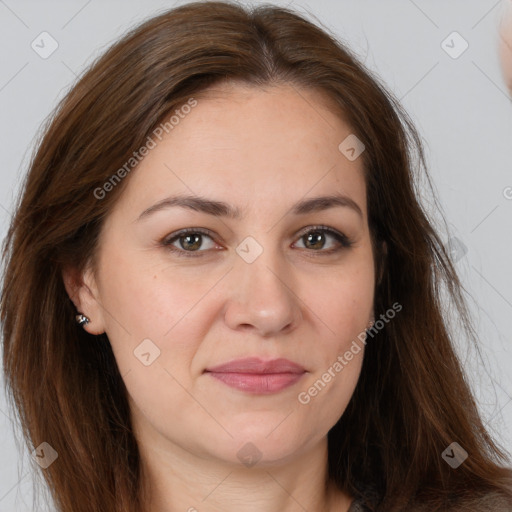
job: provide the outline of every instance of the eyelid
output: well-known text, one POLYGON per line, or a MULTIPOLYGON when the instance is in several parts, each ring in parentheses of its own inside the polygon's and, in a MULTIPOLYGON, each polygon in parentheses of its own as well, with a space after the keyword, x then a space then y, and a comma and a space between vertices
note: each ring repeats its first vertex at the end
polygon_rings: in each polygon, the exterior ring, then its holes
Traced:
POLYGON ((164 237, 159 244, 170 250, 176 253, 180 256, 184 254, 186 256, 193 256, 198 255, 209 251, 185 251, 172 246, 172 243, 181 237, 186 235, 190 233, 193 234, 200 234, 205 235, 209 237, 215 242, 215 234, 210 230, 206 228, 184 228, 164 237))
POLYGON ((327 255, 335 253, 341 251, 339 250, 350 248, 354 244, 354 240, 353 240, 343 233, 335 229, 325 225, 310 225, 312 226, 307 226, 298 232, 294 237, 300 239, 308 233, 318 231, 326 233, 334 237, 341 246, 341 247, 335 249, 327 250, 318 250, 320 251, 309 250, 308 252, 313 255, 317 255, 319 256, 323 254, 327 255))
MULTIPOLYGON (((314 251, 316 250, 301 249, 315 256, 328 255, 336 253, 344 249, 350 248, 353 245, 354 241, 340 231, 325 225, 311 225, 303 228, 294 235, 294 239, 299 239, 311 232, 320 231, 332 236, 341 246, 334 249, 314 251)), ((172 233, 161 239, 160 244, 179 256, 192 257, 202 256, 202 253, 207 253, 212 250, 185 251, 172 245, 176 240, 185 235, 190 233, 195 234, 202 234, 208 236, 216 243, 215 239, 216 235, 210 230, 206 228, 198 228, 185 228, 172 233)))

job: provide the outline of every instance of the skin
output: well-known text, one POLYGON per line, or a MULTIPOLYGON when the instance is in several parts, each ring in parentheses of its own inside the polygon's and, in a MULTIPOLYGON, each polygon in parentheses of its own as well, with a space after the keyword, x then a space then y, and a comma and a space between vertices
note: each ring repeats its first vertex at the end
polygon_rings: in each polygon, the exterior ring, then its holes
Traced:
POLYGON ((512 0, 506 0, 503 7, 503 14, 500 26, 500 35, 499 52, 503 75, 505 83, 506 84, 511 95, 512 95, 512 0))
MULTIPOLYGON (((128 391, 135 434, 141 451, 152 512, 189 511, 347 511, 352 500, 348 494, 325 484, 327 477, 327 433, 344 412, 360 376, 363 349, 306 406, 298 401, 298 393, 308 390, 367 327, 373 316, 375 269, 368 224, 362 157, 350 162, 337 147, 353 131, 337 116, 318 92, 282 85, 261 89, 234 84, 218 86, 197 97, 198 105, 151 151, 129 177, 129 183, 102 227, 96 272, 90 268, 77 280, 70 271, 63 274, 66 287, 78 310, 92 319, 85 329, 92 334, 106 332, 128 391), (285 357, 302 365, 308 372, 292 386, 271 395, 252 395, 230 387, 204 373, 205 368, 250 355, 266 359, 285 357), (242 219, 221 218, 177 207, 161 210, 136 221, 141 212, 166 197, 179 193, 190 193, 226 202, 243 210, 242 219), (159 242, 182 228, 206 228, 214 235, 203 237, 200 257, 179 257, 159 242), (346 195, 359 205, 362 215, 345 206, 299 215, 289 213, 294 202, 337 192, 346 195), (321 223, 350 237, 354 245, 329 255, 325 251, 341 246, 329 233, 317 244, 310 245, 300 231, 321 223), (142 364, 133 352, 146 337, 159 347, 161 354, 149 367, 142 364), (234 250, 249 235, 261 245, 263 253, 250 265, 234 250), (241 463, 236 454, 249 441, 262 453, 259 462, 250 468, 241 463)), ((183 252, 188 247, 182 237, 172 245, 183 252)))

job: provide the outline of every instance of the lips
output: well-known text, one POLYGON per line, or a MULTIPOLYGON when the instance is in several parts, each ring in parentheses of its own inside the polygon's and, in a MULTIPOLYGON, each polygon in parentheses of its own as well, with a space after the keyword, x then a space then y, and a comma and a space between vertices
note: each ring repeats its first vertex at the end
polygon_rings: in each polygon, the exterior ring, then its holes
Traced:
POLYGON ((245 392, 256 394, 266 394, 275 393, 284 389, 292 385, 302 378, 306 371, 303 367, 289 360, 283 358, 266 361, 256 358, 246 358, 244 359, 234 360, 217 366, 206 368, 205 373, 229 386, 245 392))
POLYGON ((258 358, 247 358, 243 359, 235 360, 216 366, 205 369, 208 372, 231 373, 251 373, 255 374, 290 373, 304 373, 305 369, 299 365, 287 359, 277 359, 266 361, 264 361, 258 358))

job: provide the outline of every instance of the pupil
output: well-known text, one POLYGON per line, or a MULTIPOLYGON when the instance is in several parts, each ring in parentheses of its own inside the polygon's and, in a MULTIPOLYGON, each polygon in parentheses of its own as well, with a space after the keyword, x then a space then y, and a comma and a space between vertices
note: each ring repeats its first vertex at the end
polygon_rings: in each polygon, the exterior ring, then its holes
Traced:
POLYGON ((309 233, 311 234, 307 235, 307 238, 308 244, 311 240, 313 243, 314 244, 320 243, 320 246, 324 245, 321 243, 322 241, 323 233, 317 232, 313 233, 309 233), (316 237, 316 242, 315 240, 316 237))
POLYGON ((184 249, 197 249, 200 247, 200 243, 201 235, 195 234, 197 235, 186 235, 183 237, 185 240, 185 246, 183 243, 181 244, 184 249), (194 241, 190 246, 189 242, 191 239, 195 239, 195 243, 194 241))

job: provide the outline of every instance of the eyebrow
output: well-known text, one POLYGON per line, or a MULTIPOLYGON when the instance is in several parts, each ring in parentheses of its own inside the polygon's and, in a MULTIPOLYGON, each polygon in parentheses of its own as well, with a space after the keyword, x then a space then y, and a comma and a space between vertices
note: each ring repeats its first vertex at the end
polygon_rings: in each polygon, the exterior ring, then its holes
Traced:
MULTIPOLYGON (((242 211, 238 208, 230 205, 224 202, 197 196, 187 195, 175 195, 162 200, 142 212, 137 219, 137 222, 158 211, 173 207, 179 207, 199 212, 218 217, 224 217, 236 220, 242 218, 242 211)), ((302 215, 322 211, 336 207, 348 207, 363 217, 362 211, 358 204, 348 196, 340 194, 335 194, 302 200, 293 206, 291 212, 295 215, 302 215)))

